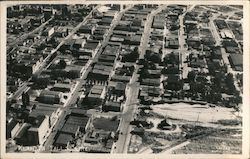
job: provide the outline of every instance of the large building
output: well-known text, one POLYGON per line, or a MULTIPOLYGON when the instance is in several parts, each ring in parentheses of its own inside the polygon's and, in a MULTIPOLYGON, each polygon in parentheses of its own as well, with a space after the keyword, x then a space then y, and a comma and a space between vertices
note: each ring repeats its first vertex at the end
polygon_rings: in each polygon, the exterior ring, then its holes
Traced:
POLYGON ((28 138, 28 143, 31 145, 41 145, 45 142, 46 138, 46 134, 48 133, 50 127, 49 126, 49 117, 47 116, 38 116, 34 121, 32 124, 32 125, 28 130, 27 134, 28 138))
POLYGON ((45 90, 43 90, 40 95, 39 98, 39 102, 49 104, 59 104, 61 101, 62 93, 60 92, 45 90))

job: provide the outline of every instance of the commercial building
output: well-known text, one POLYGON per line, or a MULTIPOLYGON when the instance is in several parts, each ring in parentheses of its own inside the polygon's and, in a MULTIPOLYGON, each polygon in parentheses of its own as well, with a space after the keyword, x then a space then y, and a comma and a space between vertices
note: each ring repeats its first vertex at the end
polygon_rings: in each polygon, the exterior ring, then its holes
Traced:
POLYGON ((43 32, 43 35, 47 37, 51 37, 54 33, 55 31, 54 27, 50 27, 46 28, 43 32))
POLYGON ((61 92, 51 91, 47 90, 43 90, 40 94, 39 99, 38 98, 39 102, 49 104, 59 104, 61 100, 62 95, 61 92))
POLYGON ((38 116, 33 122, 31 127, 28 129, 27 133, 28 139, 28 143, 32 145, 41 145, 45 142, 46 138, 46 134, 48 133, 50 127, 49 124, 49 117, 47 116, 38 116))
POLYGON ((120 112, 122 110, 121 103, 119 102, 110 101, 106 101, 104 105, 103 104, 102 108, 103 111, 107 111, 120 112))
POLYGON ((243 71, 243 55, 241 54, 230 54, 229 57, 228 56, 231 66, 237 71, 243 71))
POLYGON ((6 130, 6 139, 10 138, 14 139, 17 133, 21 126, 21 124, 14 119, 13 118, 7 123, 6 130))

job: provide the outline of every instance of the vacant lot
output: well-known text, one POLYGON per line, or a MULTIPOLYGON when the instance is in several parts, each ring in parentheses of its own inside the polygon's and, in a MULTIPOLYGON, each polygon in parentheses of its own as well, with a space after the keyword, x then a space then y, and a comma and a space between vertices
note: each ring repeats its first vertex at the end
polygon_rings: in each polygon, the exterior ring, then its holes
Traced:
POLYGON ((210 107, 207 105, 200 105, 196 104, 192 105, 184 103, 176 103, 174 104, 163 104, 155 105, 151 107, 153 112, 155 113, 169 118, 190 121, 195 121, 207 123, 213 122, 217 122, 219 120, 230 120, 235 119, 237 118, 236 113, 233 108, 215 107, 210 107))

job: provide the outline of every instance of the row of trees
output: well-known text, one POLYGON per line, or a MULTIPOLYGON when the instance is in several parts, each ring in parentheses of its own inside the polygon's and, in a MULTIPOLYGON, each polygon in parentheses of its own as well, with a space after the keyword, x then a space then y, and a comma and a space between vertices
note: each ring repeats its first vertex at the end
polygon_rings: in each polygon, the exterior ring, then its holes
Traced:
POLYGON ((25 94, 23 91, 22 96, 22 105, 25 107, 30 105, 30 97, 28 93, 26 92, 25 94))

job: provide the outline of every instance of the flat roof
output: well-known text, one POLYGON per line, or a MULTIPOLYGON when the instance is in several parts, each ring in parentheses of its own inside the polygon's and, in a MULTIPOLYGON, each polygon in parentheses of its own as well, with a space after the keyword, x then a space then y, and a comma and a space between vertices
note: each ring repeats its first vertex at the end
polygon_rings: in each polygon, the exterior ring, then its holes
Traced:
POLYGON ((93 120, 93 124, 95 129, 99 129, 107 131, 115 131, 117 130, 119 125, 119 121, 117 120, 112 120, 108 118, 100 117, 102 118, 96 118, 93 120))
POLYGON ((236 66, 240 66, 241 65, 242 67, 243 63, 243 55, 241 54, 231 54, 229 55, 235 67, 236 66))
POLYGON ((70 124, 66 122, 60 131, 63 132, 67 133, 74 134, 78 131, 79 127, 78 125, 70 124))
POLYGON ((85 127, 87 125, 89 118, 89 117, 84 116, 86 117, 81 117, 69 115, 68 120, 67 118, 66 124, 75 125, 82 127, 85 127))
POLYGON ((73 139, 72 135, 63 133, 60 132, 54 144, 63 145, 67 145, 67 143, 73 140, 73 139))
POLYGON ((71 89, 72 88, 72 84, 58 83, 56 83, 53 87, 53 88, 57 87, 55 88, 66 88, 71 89))
POLYGON ((84 48, 87 49, 96 49, 96 47, 97 47, 99 43, 97 42, 89 42, 89 41, 85 43, 84 48))
POLYGON ((62 93, 57 91, 43 90, 40 94, 40 96, 51 95, 58 96, 62 93))
POLYGON ((109 106, 118 107, 120 108, 121 107, 121 103, 117 102, 110 101, 106 101, 105 106, 109 106))

